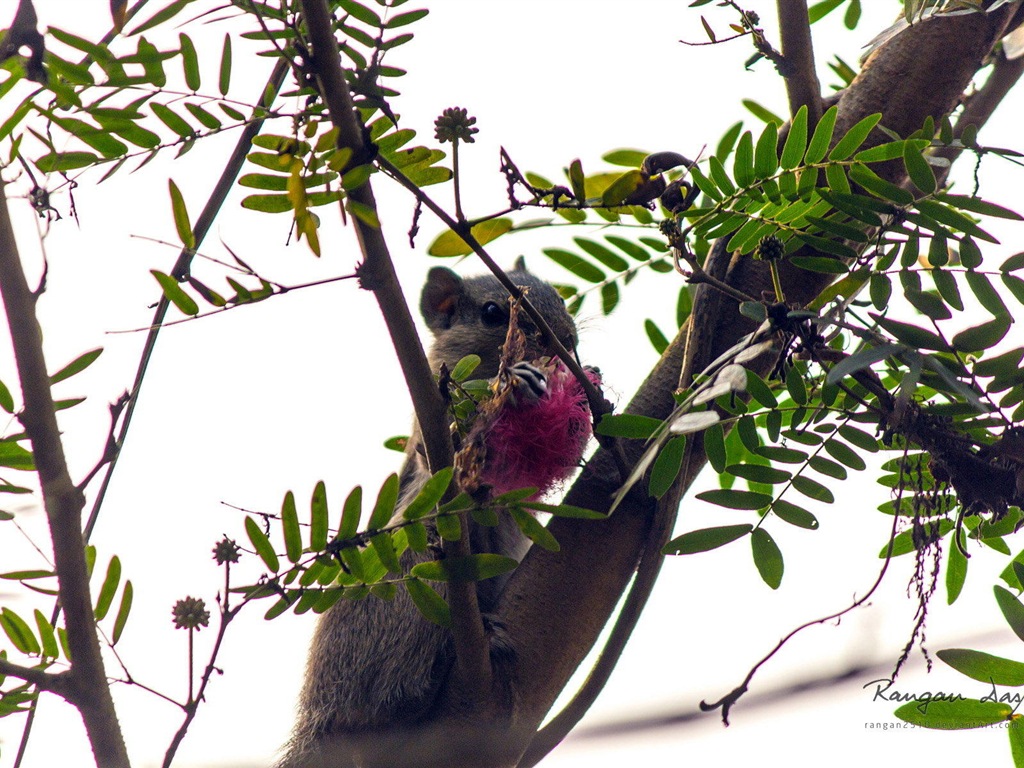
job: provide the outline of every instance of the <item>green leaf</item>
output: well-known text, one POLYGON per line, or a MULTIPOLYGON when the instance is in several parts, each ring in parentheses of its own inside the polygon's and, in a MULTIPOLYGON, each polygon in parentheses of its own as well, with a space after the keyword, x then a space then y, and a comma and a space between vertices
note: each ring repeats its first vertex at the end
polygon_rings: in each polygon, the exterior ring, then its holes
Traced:
POLYGON ((942 320, 949 319, 952 314, 945 301, 934 293, 919 290, 909 289, 905 291, 905 296, 911 305, 921 313, 933 320, 942 320))
POLYGON ((196 316, 199 312, 199 308, 197 304, 181 287, 176 279, 157 270, 151 270, 151 272, 158 282, 163 290, 164 296, 180 310, 184 314, 190 316, 196 316))
POLYGON ((194 0, 175 0, 168 5, 154 14, 127 33, 127 36, 134 36, 165 23, 176 15, 194 0))
MULTIPOLYGON (((965 582, 968 566, 968 560, 960 551, 959 547, 953 546, 950 550, 947 565, 945 579, 947 594, 947 605, 955 602, 959 595, 965 582)), ((943 655, 940 650, 939 655, 943 655)))
POLYGON ((944 730, 962 730, 983 727, 1007 720, 1012 712, 1012 708, 1006 704, 989 701, 967 700, 950 701, 942 699, 924 702, 912 701, 896 709, 893 714, 904 721, 926 728, 944 730))
POLYGON ((742 135, 736 149, 736 153, 734 159, 733 176, 740 187, 748 187, 752 185, 755 179, 754 166, 754 152, 752 135, 750 131, 745 131, 742 135))
POLYGON ((993 588, 997 602, 1005 619, 1018 638, 1024 641, 1024 606, 1017 597, 1003 587, 995 584, 993 588))
POLYGON ((824 446, 825 450, 836 459, 848 467, 855 470, 861 471, 866 468, 866 462, 859 454, 844 443, 833 438, 831 438, 825 441, 824 446))
POLYGON ((287 491, 282 504, 281 518, 286 554, 289 562, 296 563, 302 554, 302 538, 298 518, 294 495, 291 491, 287 491))
POLYGON ((917 210, 940 223, 957 230, 989 242, 998 242, 994 237, 982 229, 972 220, 967 216, 952 208, 946 206, 934 200, 923 199, 916 202, 917 210))
POLYGON ((773 500, 771 495, 763 493, 732 489, 714 489, 696 494, 697 499, 728 508, 739 510, 758 510, 767 507, 773 500))
POLYGON ((52 658, 57 658, 60 652, 54 629, 50 622, 39 609, 35 609, 33 613, 36 625, 39 631, 39 636, 41 644, 41 656, 52 658))
POLYGON ((460 359, 451 372, 451 378, 455 381, 460 383, 466 381, 479 365, 482 359, 477 355, 471 354, 460 359))
POLYGON ((245 197, 241 202, 241 206, 246 209, 266 213, 281 213, 293 211, 293 205, 285 194, 255 194, 245 197))
POLYGON ((222 125, 221 120, 211 113, 204 109, 200 106, 192 103, 185 103, 184 105, 187 111, 201 124, 208 129, 213 130, 218 130, 222 125))
POLYGON ((1007 289, 1012 293, 1014 297, 1019 303, 1024 304, 1024 280, 1014 275, 1007 273, 1002 273, 1001 278, 1007 289))
POLYGON ((669 490, 677 476, 682 465, 686 442, 685 434, 668 441, 661 449, 651 471, 649 486, 649 493, 656 498, 660 498, 669 490))
POLYGON ((861 186, 871 194, 899 205, 909 205, 914 202, 913 195, 908 191, 880 177, 865 165, 856 162, 849 170, 850 179, 861 186))
POLYGON ((232 61, 231 36, 226 33, 224 37, 219 74, 218 87, 222 96, 227 96, 230 89, 230 84, 232 61))
POLYGON ((992 348, 1008 333, 1012 320, 1011 316, 1007 315, 1002 317, 998 317, 988 322, 964 330, 954 336, 952 340, 953 349, 963 352, 978 352, 992 348))
MULTIPOLYGON (((194 92, 198 90, 201 86, 201 74, 196 49, 191 39, 185 33, 179 33, 179 41, 182 61, 183 73, 187 87, 194 92)), ((184 0, 188 3, 192 0, 184 0)))
MULTIPOLYGON (((428 254, 437 257, 449 257, 469 255, 472 251, 471 247, 454 231, 448 230, 437 237, 428 249, 428 254)), ((480 222, 470 229, 470 234, 481 245, 485 245, 511 230, 513 225, 512 219, 503 217, 480 222)))
POLYGON ((828 155, 830 161, 840 161, 849 158, 865 141, 870 133, 881 119, 881 113, 875 113, 864 118, 854 125, 836 145, 828 155))
POLYGON ((1008 309, 990 282, 988 276, 983 273, 969 270, 964 275, 970 289, 981 305, 995 317, 1008 317, 1010 314, 1008 309))
POLYGON ((753 529, 751 539, 752 553, 755 565, 762 578, 772 589, 776 589, 780 586, 784 570, 784 564, 781 551, 771 536, 762 528, 753 529))
POLYGON ((947 664, 968 677, 986 684, 1013 687, 1024 686, 1024 663, 1011 660, 974 650, 954 648, 937 651, 938 657, 947 664))
POLYGON ((607 414, 602 417, 595 430, 598 434, 616 437, 639 439, 646 439, 652 436, 656 430, 660 428, 663 422, 651 417, 634 414, 607 414))
POLYGON ((906 142, 904 146, 903 159, 909 178, 919 190, 927 195, 934 192, 936 188, 936 180, 930 165, 924 157, 921 151, 911 142, 906 142))
POLYGON ((765 381, 757 374, 747 368, 746 386, 746 390, 755 401, 762 406, 769 409, 778 407, 778 400, 765 381))
POLYGON ((461 523, 459 517, 453 514, 440 514, 435 519, 435 524, 439 535, 446 541, 458 541, 461 537, 461 523))
POLYGON ((654 323, 651 319, 646 319, 643 323, 644 332, 647 334, 647 338, 658 354, 664 354, 665 350, 669 348, 669 340, 666 336, 654 323))
POLYGON ((884 329, 890 333, 899 341, 913 348, 941 351, 949 351, 949 345, 938 335, 928 330, 909 324, 883 317, 873 313, 868 314, 884 329))
POLYGON ((511 507, 509 511, 521 532, 534 543, 551 552, 556 552, 560 551, 560 546, 555 538, 546 527, 539 522, 532 514, 518 507, 511 507))
POLYGON ((389 30, 401 27, 415 22, 427 16, 429 12, 427 9, 420 9, 395 15, 388 20, 385 26, 389 30))
POLYGON ((863 163, 873 163, 903 158, 907 145, 921 149, 928 147, 928 142, 922 141, 903 141, 899 140, 882 144, 857 152, 853 159, 863 163))
MULTIPOLYGON (((49 377, 51 385, 69 378, 81 372, 91 365, 103 352, 103 348, 98 348, 84 353, 77 358, 49 377)), ((8 402, 10 398, 9 392, 2 402, 5 411, 6 410, 10 413, 13 409, 13 401, 8 402)))
POLYGON ((832 503, 835 501, 834 496, 830 490, 822 484, 810 478, 803 475, 798 475, 793 478, 792 485, 797 491, 810 498, 825 503, 832 503))
MULTIPOLYGON (((742 104, 756 117, 766 123, 774 123, 780 126, 784 121, 781 117, 759 103, 749 99, 743 99, 742 104)), ((691 2, 691 7, 694 5, 691 2)))
POLYGON ((11 641, 20 652, 32 655, 38 654, 41 648, 30 627, 19 615, 12 610, 5 607, 0 610, 0 624, 11 641))
POLYGON ((401 573, 402 569, 391 533, 384 532, 375 535, 370 538, 370 544, 373 550, 377 555, 380 561, 387 570, 392 573, 401 573))
POLYGON ((445 467, 436 473, 425 482, 421 490, 408 505, 403 512, 403 519, 408 520, 415 520, 431 512, 438 504, 451 484, 454 470, 452 467, 445 467))
POLYGON ((810 530, 814 530, 819 527, 819 523, 813 514, 801 507, 797 505, 782 499, 776 499, 772 506, 771 510, 778 517, 784 521, 793 525, 810 530))
POLYGON ((639 170, 630 170, 613 180, 611 184, 602 191, 601 198, 602 205, 611 207, 623 204, 627 198, 644 184, 645 179, 639 170))
POLYGON ((362 5, 355 0, 338 0, 338 5, 349 15, 365 24, 376 27, 384 27, 383 23, 379 15, 368 7, 362 5))
POLYGON ((675 538, 666 544, 661 552, 667 555, 684 555, 707 551, 720 547, 740 538, 753 530, 753 526, 748 524, 722 526, 702 529, 689 532, 675 538))
POLYGON ((569 251, 557 248, 545 248, 542 252, 565 269, 587 282, 596 283, 602 282, 606 277, 603 271, 578 255, 569 251))
POLYGON ((399 479, 397 473, 392 473, 383 483, 374 506, 368 526, 368 530, 378 530, 385 527, 393 516, 399 493, 399 479))
POLYGON ((324 481, 319 481, 314 489, 311 500, 310 549, 315 551, 324 550, 327 544, 328 520, 328 509, 326 487, 324 481))
POLYGON ((609 152, 602 156, 602 160, 610 164, 620 166, 631 168, 640 168, 649 153, 640 150, 630 149, 620 149, 609 152))
POLYGON ((442 627, 451 627, 451 615, 450 608, 444 600, 433 588, 416 578, 411 578, 403 583, 417 608, 426 619, 442 627))
POLYGON ((846 424, 839 427, 839 434, 848 442, 870 453, 874 453, 878 451, 878 440, 872 435, 860 429, 849 424, 846 424))
POLYGON ((803 451, 782 446, 763 446, 756 451, 757 454, 772 461, 784 463, 797 464, 803 463, 807 460, 808 454, 803 451))
POLYGON ((983 260, 980 249, 971 237, 967 236, 962 239, 960 244, 959 253, 961 265, 969 269, 975 269, 980 266, 983 260))
POLYGON ((411 575, 424 579, 443 582, 454 581, 464 582, 485 580, 514 570, 519 564, 514 558, 488 553, 460 556, 416 564, 411 571, 411 575))
POLYGON ((274 573, 278 573, 280 565, 278 557, 273 548, 267 536, 252 517, 246 516, 245 525, 246 532, 256 552, 270 571, 274 573))
POLYGON ((1020 221, 1024 219, 1019 213, 999 205, 971 196, 945 193, 935 196, 938 200, 960 210, 966 210, 977 214, 1020 221))
POLYGON ((726 467, 725 471, 731 475, 757 483, 768 484, 778 484, 788 482, 792 476, 790 472, 765 465, 757 464, 733 464, 726 467))
POLYGON ((121 570, 121 564, 119 559, 115 554, 109 562, 107 571, 103 582, 100 588, 98 595, 94 614, 97 621, 101 621, 106 615, 112 602, 114 596, 120 584, 121 570))
POLYGON ((838 106, 833 106, 824 113, 816 126, 805 155, 805 163, 814 164, 818 163, 824 158, 830 144, 838 112, 838 106))
POLYGON ((133 601, 133 586, 131 580, 126 580, 124 586, 121 599, 114 623, 111 638, 112 644, 116 644, 119 640, 128 619, 133 601))
POLYGON ((185 248, 191 250, 195 250, 195 238, 182 194, 173 180, 169 178, 168 182, 172 205, 173 216, 178 236, 185 248))
POLYGON ((766 179, 773 175, 778 168, 779 160, 777 153, 778 135, 778 124, 774 122, 768 122, 758 139, 755 151, 754 169, 755 175, 758 179, 766 179))
MULTIPOLYGON (((585 508, 564 504, 557 505, 534 501, 524 500, 520 502, 520 506, 551 514, 555 516, 579 519, 599 520, 607 517, 606 513, 585 508)), ((536 493, 536 488, 531 490, 536 493)))
MULTIPOLYGON (((10 414, 14 414, 14 401, 9 389, 1 380, 0 382, 0 407, 6 412, 10 414)), ((53 380, 51 376, 51 384, 53 380)))
POLYGON ((1008 729, 1008 737, 1010 742, 1011 752, 1015 768, 1024 768, 1024 725, 1019 717, 1011 717, 1008 729))
POLYGON ((807 144, 807 105, 802 105, 793 117, 783 150, 780 162, 782 168, 789 170, 797 167, 803 157, 807 144))
POLYGON ((614 271, 619 272, 627 271, 630 267, 629 262, 606 247, 597 242, 580 237, 575 237, 574 241, 580 248, 605 266, 614 271))
POLYGON ((356 486, 350 493, 346 499, 343 507, 341 519, 338 528, 337 538, 343 540, 349 539, 353 537, 357 531, 361 515, 361 507, 362 491, 361 486, 356 486))
POLYGON ((715 472, 721 473, 725 469, 727 462, 727 455, 724 442, 724 432, 720 422, 709 427, 704 434, 704 447, 708 460, 715 472))
POLYGON ((35 162, 38 169, 44 173, 65 172, 91 166, 99 161, 99 156, 92 152, 78 151, 51 153, 38 158, 35 162))
MULTIPOLYGON (((953 521, 946 519, 941 519, 936 527, 926 522, 925 541, 921 542, 922 534, 912 529, 901 532, 893 539, 892 550, 892 558, 915 551, 921 546, 946 535, 952 531, 954 527, 953 521)), ((889 544, 880 549, 879 558, 885 558, 889 552, 889 544)))

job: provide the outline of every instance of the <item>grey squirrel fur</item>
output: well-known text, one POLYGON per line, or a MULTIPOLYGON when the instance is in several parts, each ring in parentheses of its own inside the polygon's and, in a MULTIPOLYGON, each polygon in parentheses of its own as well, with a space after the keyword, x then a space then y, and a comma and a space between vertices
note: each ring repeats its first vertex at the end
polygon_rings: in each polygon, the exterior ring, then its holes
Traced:
MULTIPOLYGON (((422 618, 405 590, 401 589, 390 603, 373 597, 357 601, 339 601, 320 618, 313 638, 294 731, 279 768, 319 768, 399 763, 391 749, 399 749, 403 733, 414 731, 418 723, 427 720, 454 658, 448 631, 422 618), (382 738, 391 742, 383 763, 372 757, 382 738)), ((420 310, 435 339, 428 359, 435 373, 443 362, 450 368, 468 354, 478 354, 482 360, 473 377, 490 378, 497 374, 501 346, 505 340, 509 313, 508 293, 491 274, 463 279, 445 267, 430 269, 421 297, 420 310)), ((576 328, 555 288, 528 272, 520 259, 508 276, 513 283, 528 290, 527 296, 567 349, 576 349, 576 328)), ((521 559, 529 545, 509 515, 502 515, 496 528, 472 524, 470 535, 473 552, 491 552, 521 559)), ((419 449, 418 428, 414 428, 401 474, 401 498, 408 501, 419 491, 429 474, 419 449)), ((485 614, 493 608, 505 581, 491 578, 476 585, 480 607, 485 614)), ((528 337, 528 360, 547 354, 546 343, 523 312, 519 325, 528 337)), ((407 550, 400 561, 406 570, 434 555, 407 550)), ((492 654, 504 653, 499 639, 492 634, 492 654)))

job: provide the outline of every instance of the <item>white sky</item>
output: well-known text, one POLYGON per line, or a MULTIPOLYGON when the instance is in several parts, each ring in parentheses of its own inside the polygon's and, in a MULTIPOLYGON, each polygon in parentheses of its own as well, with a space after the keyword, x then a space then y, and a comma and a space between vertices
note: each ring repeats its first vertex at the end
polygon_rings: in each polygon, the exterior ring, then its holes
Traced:
MULTIPOLYGON (((318 479, 326 480, 333 510, 357 482, 371 495, 401 458, 381 447, 384 438, 408 432, 410 409, 372 298, 345 281, 164 330, 94 541, 102 562, 117 552, 135 586, 135 608, 118 650, 139 681, 183 697, 187 637, 170 626, 173 601, 190 594, 212 602, 221 581, 209 551, 224 532, 244 542, 241 515, 221 502, 273 512, 288 488, 304 503, 318 479)), ((786 108, 780 79, 764 64, 745 72, 746 43, 690 49, 677 41, 703 39, 698 13, 681 2, 478 3, 445 1, 414 29, 418 38, 389 61, 409 70, 396 111, 430 143, 433 119, 445 106, 462 105, 478 118, 478 142, 464 152, 463 200, 472 217, 505 204, 496 151, 504 145, 521 166, 554 178, 576 156, 592 171, 611 148, 672 149, 693 157, 739 118, 758 126, 738 102, 751 97, 782 114, 786 108)), ((699 700, 720 698, 791 627, 842 606, 871 583, 890 522, 874 508, 888 497, 868 471, 844 484, 837 505, 815 509, 822 529, 810 533, 776 522, 768 527, 786 555, 786 576, 777 593, 762 584, 742 543, 702 556, 671 559, 633 642, 587 722, 592 725, 653 713, 693 712, 699 700)), ((73 472, 80 477, 92 467, 105 439, 106 405, 130 384, 143 336, 108 333, 147 325, 158 291, 147 270, 169 270, 178 252, 149 238, 176 242, 166 189, 168 174, 180 185, 195 219, 212 185, 230 134, 175 161, 157 160, 135 176, 122 172, 96 189, 85 182, 75 193, 79 224, 66 217, 45 242, 50 271, 47 293, 40 305, 51 370, 98 345, 107 351, 89 371, 59 386, 58 396, 91 395, 87 404, 61 415, 73 472)), ((860 687, 879 674, 762 708, 738 706, 728 731, 711 714, 693 727, 674 726, 628 738, 574 739, 549 758, 551 766, 618 765, 627 759, 660 764, 747 764, 771 754, 795 766, 851 763, 870 757, 1010 762, 1004 736, 986 732, 948 734, 868 731, 865 722, 891 721, 893 705, 876 702, 860 687)), ((289 617, 266 623, 259 608, 242 616, 229 632, 206 705, 178 754, 180 766, 266 765, 288 734, 312 619, 289 617)), ((855 664, 894 660, 909 634, 915 604, 904 597, 908 562, 897 562, 872 607, 797 638, 756 680, 752 695, 855 664)), ((287 219, 245 213, 234 194, 203 252, 223 258, 221 240, 267 277, 286 284, 349 273, 358 257, 353 239, 324 210, 323 257, 316 261, 303 244, 286 247, 287 219)), ((624 403, 656 358, 641 331, 646 316, 670 328, 678 282, 646 276, 631 286, 619 311, 604 319, 592 300, 584 310, 581 357, 600 368, 624 403)), ((997 633, 979 648, 1019 656, 990 596, 1002 559, 978 556, 961 602, 946 611, 941 589, 932 606, 928 646, 934 650, 991 628, 997 633)), ((117 688, 119 713, 136 766, 157 766, 180 715, 141 690, 117 688)), ((430 261, 423 253, 439 226, 424 213, 416 253, 405 244, 412 206, 406 195, 379 181, 382 216, 408 296, 414 302, 430 261)), ((47 697, 26 766, 91 765, 77 713, 47 697)), ((892 14, 876 9, 859 31, 845 35, 837 19, 818 26, 817 50, 824 84, 837 80, 823 65, 832 50, 849 62, 892 14)), ((36 0, 41 20, 89 36, 104 28, 107 3, 36 0)), ((570 243, 574 231, 503 238, 493 249, 506 265, 523 252, 534 270, 553 279, 566 278, 536 250, 570 243)), ((951 689, 976 696, 985 693, 941 665, 929 679, 915 665, 900 685, 902 690, 951 689)), ((1011 206, 1022 179, 1019 170, 994 161, 983 173, 985 196, 1011 206)), ((39 567, 38 557, 9 524, 0 527, 4 569, 39 567)), ((680 530, 748 519, 698 502, 683 505, 680 530)), ((1021 113, 1019 92, 980 137, 988 144, 1012 146, 1020 131, 1006 116, 1021 113)), ((14 204, 23 257, 37 270, 41 251, 32 215, 14 204)), ((236 77, 252 79, 238 94, 247 100, 261 86, 266 62, 247 60, 236 46, 236 77)), ((21 727, 18 719, 0 722, 0 767, 10 766, 21 727)), ((46 550, 41 513, 31 499, 19 519, 46 550)), ((194 33, 202 55, 218 58, 220 27, 194 33)), ((0 355, 0 378, 13 388, 16 378, 6 348, 0 355)), ((732 18, 710 5, 702 9, 720 30, 732 18)), ((219 282, 218 269, 199 263, 195 274, 219 282)), ((762 3, 766 29, 773 35, 770 4, 762 3)), ((8 19, 16 3, 2 0, 0 14, 8 19)), ((201 633, 198 648, 207 648, 213 631, 201 633)), ((216 69, 204 71, 211 92, 216 69)))

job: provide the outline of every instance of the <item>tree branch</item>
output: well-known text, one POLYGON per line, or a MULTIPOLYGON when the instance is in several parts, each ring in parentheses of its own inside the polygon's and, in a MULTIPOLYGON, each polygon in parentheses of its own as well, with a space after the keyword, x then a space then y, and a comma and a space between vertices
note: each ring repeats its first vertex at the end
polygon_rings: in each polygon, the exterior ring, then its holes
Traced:
MULTIPOLYGON (((353 214, 353 224, 364 260, 358 271, 362 287, 373 291, 386 324, 412 398, 430 469, 434 472, 452 464, 453 452, 448 426, 447 406, 434 380, 397 277, 387 244, 379 226, 372 226, 353 214)), ((366 146, 363 127, 357 116, 341 65, 331 17, 325 0, 301 0, 312 49, 311 65, 333 125, 338 128, 338 147, 352 150, 353 163, 366 162, 370 148, 366 146)), ((471 703, 483 699, 490 690, 491 669, 489 645, 485 637, 474 582, 454 582, 449 584, 448 597, 453 622, 452 631, 456 654, 455 679, 471 703)), ((368 179, 363 185, 348 192, 350 200, 369 212, 377 210, 371 184, 368 179)), ((465 524, 462 540, 446 544, 445 555, 456 556, 471 554, 465 524)))
MULTIPOLYGON (((992 73, 981 88, 966 99, 963 109, 954 128, 954 138, 960 138, 966 127, 972 125, 979 129, 983 127, 1010 90, 1020 79, 1024 71, 1024 56, 1009 61, 1000 50, 995 62, 992 73)), ((933 156, 945 158, 952 164, 963 152, 963 148, 946 146, 936 150, 933 156)), ((949 169, 941 175, 944 179, 949 169)))
POLYGON ((5 184, 0 178, 0 287, 17 365, 24 406, 20 419, 31 442, 52 541, 60 602, 66 614, 65 622, 71 656, 68 696, 81 712, 97 764, 114 768, 128 768, 129 761, 105 673, 93 611, 82 530, 83 495, 69 475, 55 413, 42 346, 42 337, 35 311, 37 295, 30 290, 21 265, 7 203, 5 184))
POLYGON ((67 699, 70 695, 68 690, 69 684, 68 672, 52 673, 42 669, 22 666, 0 658, 0 675, 20 679, 35 686, 41 690, 55 693, 67 699))
POLYGON ((820 83, 816 72, 806 0, 777 0, 782 52, 787 68, 784 78, 789 102, 790 115, 794 115, 802 105, 808 108, 808 131, 812 133, 823 112, 820 83))
MULTIPOLYGON (((633 492, 610 519, 594 522, 554 518, 549 527, 562 547, 556 555, 535 547, 512 576, 498 608, 520 653, 516 669, 518 677, 518 707, 507 738, 528 740, 573 672, 589 650, 630 579, 647 536, 655 505, 640 493, 633 492)), ((977 14, 929 20, 880 47, 840 100, 840 115, 834 135, 841 137, 856 121, 881 110, 884 124, 905 136, 920 127, 927 115, 941 117, 952 108, 1000 35, 1016 5, 992 14, 977 14)), ((663 419, 673 408, 671 394, 682 357, 686 330, 685 326, 637 393, 627 411, 663 419)), ((607 454, 599 451, 570 491, 566 503, 604 510, 617 487, 607 454)), ((769 271, 761 263, 738 255, 733 260, 726 282, 750 296, 772 288, 769 271)), ((804 304, 824 288, 829 279, 782 264, 789 300, 804 304)), ((713 338, 720 353, 752 327, 737 315, 735 303, 727 296, 713 338)), ((890 169, 890 180, 902 181, 902 162, 890 169)), ((627 453, 636 456, 642 447, 625 440, 627 453)), ((699 452, 695 451, 695 463, 705 461, 699 452)))

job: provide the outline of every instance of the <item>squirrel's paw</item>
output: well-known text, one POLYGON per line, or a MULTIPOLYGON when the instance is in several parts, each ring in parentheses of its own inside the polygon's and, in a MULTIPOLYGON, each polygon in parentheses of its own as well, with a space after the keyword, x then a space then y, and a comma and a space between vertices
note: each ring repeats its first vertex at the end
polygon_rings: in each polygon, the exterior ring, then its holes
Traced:
POLYGON ((530 363, 525 361, 520 361, 512 366, 509 370, 513 377, 513 385, 517 397, 526 402, 534 402, 544 396, 548 392, 547 377, 541 370, 530 363))

